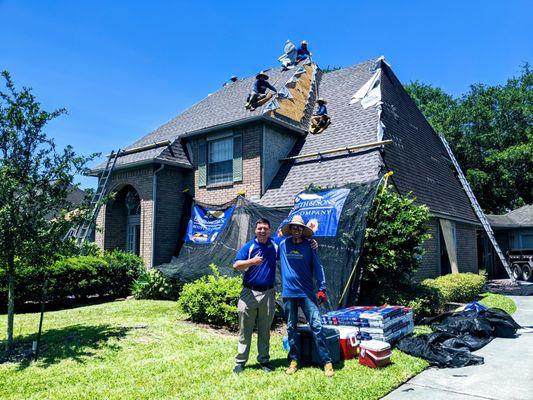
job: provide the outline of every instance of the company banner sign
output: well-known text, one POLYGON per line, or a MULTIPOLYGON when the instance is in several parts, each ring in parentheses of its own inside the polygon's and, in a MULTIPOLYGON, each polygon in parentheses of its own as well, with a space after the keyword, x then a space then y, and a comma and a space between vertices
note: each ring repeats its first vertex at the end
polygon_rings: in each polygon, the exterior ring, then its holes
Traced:
POLYGON ((185 238, 185 242, 199 244, 208 244, 213 242, 224 229, 234 210, 234 205, 224 210, 212 210, 196 205, 193 208, 191 217, 188 223, 185 238))
MULTIPOLYGON (((295 199, 295 204, 288 216, 282 223, 280 227, 291 220, 294 215, 300 215, 306 223, 314 232, 314 236, 321 237, 332 236, 336 236, 337 228, 344 204, 351 189, 344 188, 339 189, 335 189, 313 193, 300 192, 295 199)), ((281 235, 279 228, 278 235, 281 235)))

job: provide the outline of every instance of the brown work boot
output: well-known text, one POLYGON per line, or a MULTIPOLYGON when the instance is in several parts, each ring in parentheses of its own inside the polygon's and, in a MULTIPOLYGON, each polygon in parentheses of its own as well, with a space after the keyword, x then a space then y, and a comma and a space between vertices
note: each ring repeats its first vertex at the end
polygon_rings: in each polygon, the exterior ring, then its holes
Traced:
POLYGON ((293 360, 292 360, 287 370, 286 369, 286 374, 291 375, 293 375, 298 369, 298 365, 297 361, 293 360))
POLYGON ((324 364, 324 372, 327 377, 332 377, 334 374, 333 366, 331 362, 324 364))

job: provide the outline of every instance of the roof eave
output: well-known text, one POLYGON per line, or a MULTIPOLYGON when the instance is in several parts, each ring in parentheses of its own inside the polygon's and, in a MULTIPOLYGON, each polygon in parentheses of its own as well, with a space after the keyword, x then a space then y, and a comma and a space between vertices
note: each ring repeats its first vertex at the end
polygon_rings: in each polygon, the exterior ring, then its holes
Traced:
MULTIPOLYGON (((180 162, 167 160, 162 160, 154 158, 130 163, 121 165, 117 165, 114 167, 114 171, 135 168, 148 165, 155 164, 162 164, 187 169, 192 169, 193 167, 189 164, 185 164, 180 162)), ((91 169, 85 176, 91 176, 98 177, 103 170, 103 169, 91 169)))

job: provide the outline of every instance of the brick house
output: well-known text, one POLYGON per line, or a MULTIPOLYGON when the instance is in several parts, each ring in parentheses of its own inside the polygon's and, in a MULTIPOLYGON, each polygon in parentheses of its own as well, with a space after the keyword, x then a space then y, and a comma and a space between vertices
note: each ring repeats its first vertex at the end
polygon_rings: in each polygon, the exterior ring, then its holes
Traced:
MULTIPOLYGON (((395 171, 391 181, 400 193, 412 192, 418 203, 429 205, 432 217, 429 224, 432 238, 425 243, 426 251, 418 278, 430 277, 454 271, 477 271, 476 227, 480 225, 454 172, 453 166, 440 140, 406 92, 383 57, 325 74, 315 63, 304 63, 291 70, 272 69, 267 72, 273 85, 283 94, 252 112, 244 108, 245 99, 254 81, 254 76, 231 83, 205 98, 170 121, 127 147, 117 160, 108 189, 117 193, 115 200, 102 208, 97 219, 96 243, 106 250, 120 248, 136 252, 143 257, 147 266, 169 262, 175 250, 186 190, 202 203, 223 204, 242 192, 248 198, 266 206, 292 206, 293 196, 310 183, 330 186, 374 180, 390 170, 395 171), (308 125, 318 96, 326 98, 332 123, 325 132, 319 135, 307 134, 308 125), (346 149, 369 144, 361 149, 346 149)), ((103 171, 101 164, 91 172, 96 177, 103 171)))

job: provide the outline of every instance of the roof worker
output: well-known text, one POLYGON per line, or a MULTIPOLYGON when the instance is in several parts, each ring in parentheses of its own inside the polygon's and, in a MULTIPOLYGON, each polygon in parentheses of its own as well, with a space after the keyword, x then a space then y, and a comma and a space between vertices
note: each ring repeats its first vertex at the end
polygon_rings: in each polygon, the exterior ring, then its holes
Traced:
POLYGON ((318 108, 311 118, 310 129, 309 127, 309 132, 313 134, 317 134, 321 133, 331 124, 331 120, 327 113, 327 108, 326 106, 327 102, 323 97, 318 97, 317 104, 318 108))
POLYGON ((306 59, 311 57, 312 55, 309 51, 307 46, 308 44, 305 40, 300 43, 300 45, 298 49, 297 48, 296 62, 299 62, 306 59))
POLYGON ((320 362, 323 366, 325 375, 329 377, 334 375, 331 357, 326 344, 318 304, 327 301, 325 276, 323 266, 319 258, 317 251, 312 249, 311 244, 306 238, 311 238, 315 232, 304 223, 303 218, 299 215, 295 215, 290 221, 282 226, 281 231, 286 238, 279 244, 279 253, 281 270, 282 292, 290 350, 288 357, 291 363, 285 373, 292 375, 297 372, 301 358, 301 351, 297 328, 298 320, 298 309, 301 308, 310 326, 320 362), (315 279, 319 290, 315 292, 315 279))
POLYGON ((238 81, 238 77, 234 75, 232 76, 231 76, 228 82, 224 83, 223 87, 224 86, 227 86, 238 81))
POLYGON ((247 101, 245 107, 251 111, 253 111, 258 107, 266 103, 272 96, 272 94, 266 94, 266 90, 269 89, 275 93, 278 91, 268 82, 269 77, 262 71, 256 75, 256 80, 252 88, 252 92, 248 96, 247 101))

